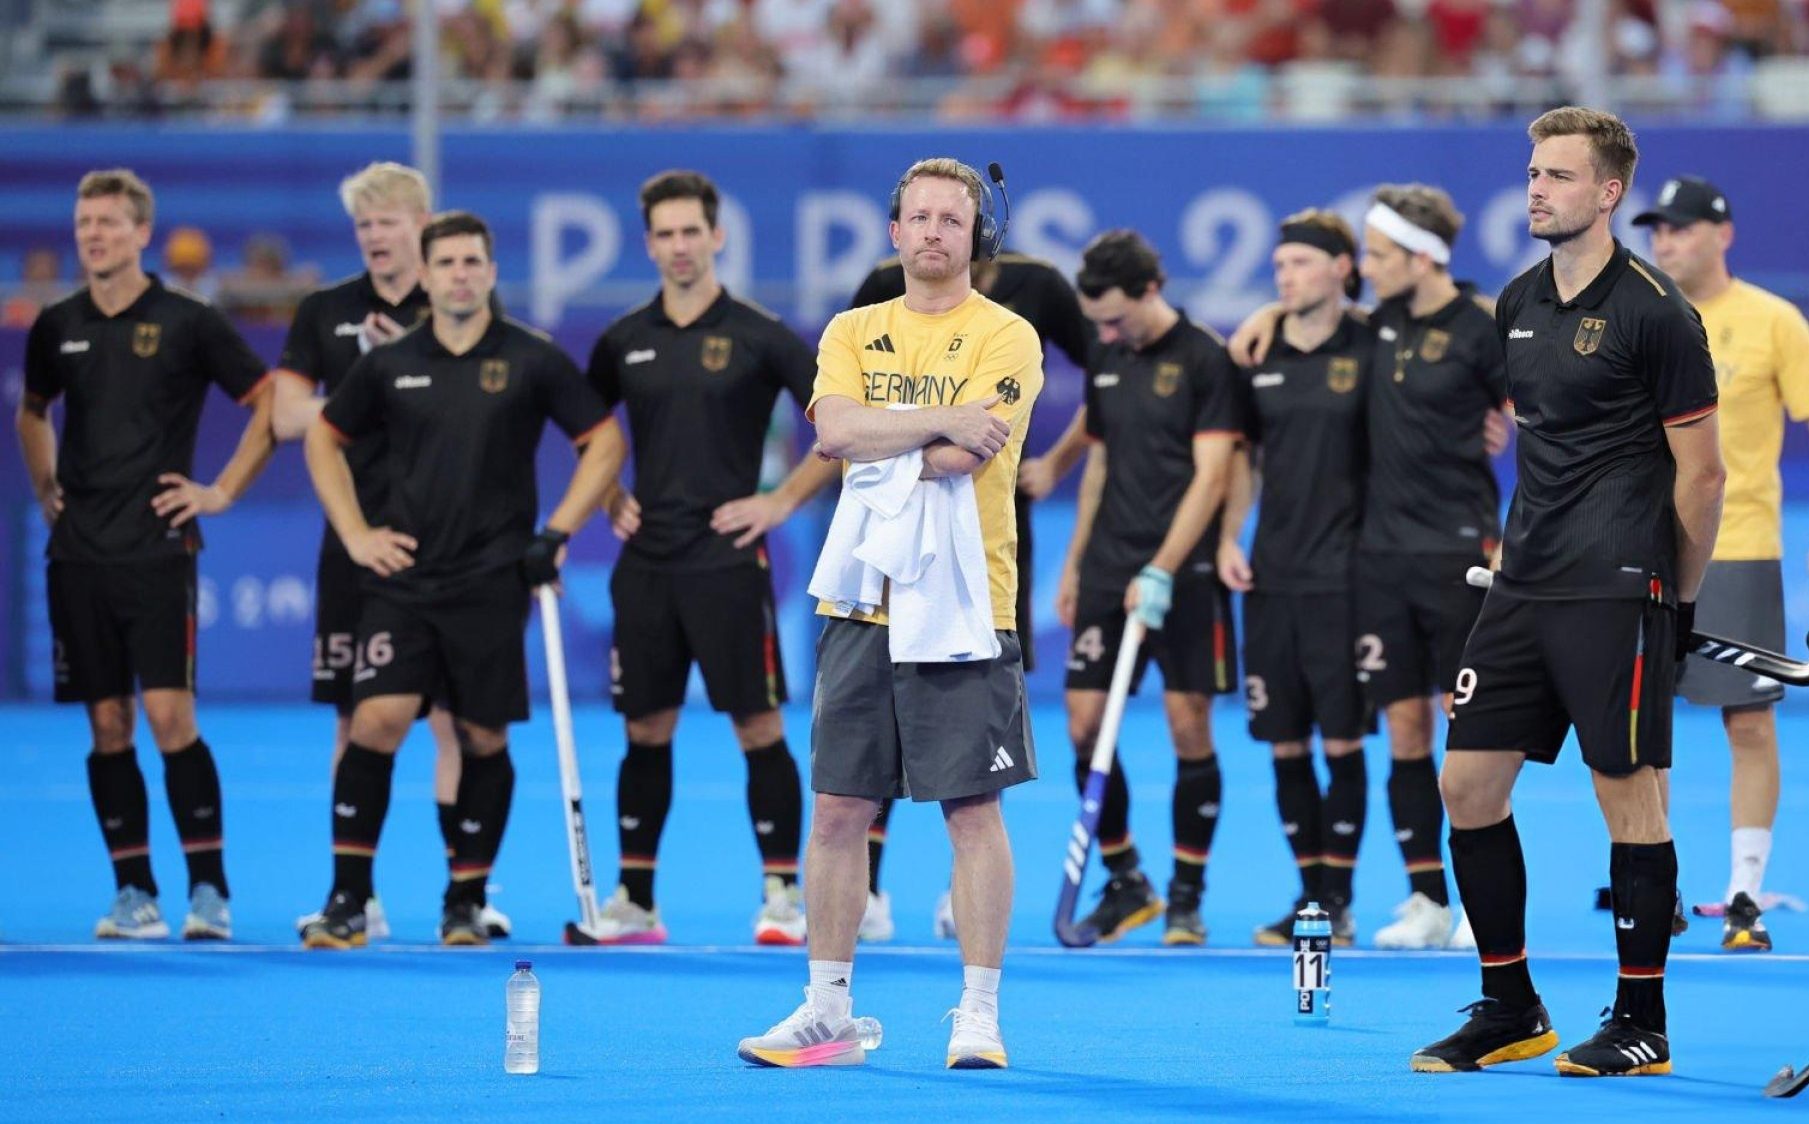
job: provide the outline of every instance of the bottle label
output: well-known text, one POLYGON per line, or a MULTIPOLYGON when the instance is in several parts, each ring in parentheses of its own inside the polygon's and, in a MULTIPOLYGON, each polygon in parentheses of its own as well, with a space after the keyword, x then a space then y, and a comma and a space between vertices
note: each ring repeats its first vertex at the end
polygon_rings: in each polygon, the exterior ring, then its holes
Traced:
POLYGON ((1294 989, 1303 991, 1328 987, 1329 967, 1329 955, 1327 951, 1310 947, 1313 942, 1298 941, 1293 959, 1294 989))

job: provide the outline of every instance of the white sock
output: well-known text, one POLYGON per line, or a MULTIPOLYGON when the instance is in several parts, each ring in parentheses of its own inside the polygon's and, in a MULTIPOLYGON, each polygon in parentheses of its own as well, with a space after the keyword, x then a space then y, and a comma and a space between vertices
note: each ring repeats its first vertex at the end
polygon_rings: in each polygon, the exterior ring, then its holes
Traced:
POLYGON ((1002 969, 963 965, 964 986, 960 1006, 964 1010, 988 1016, 996 1021, 998 1016, 998 992, 1002 969))
POLYGON ((1772 831, 1766 828, 1752 827, 1737 827, 1732 830, 1731 845, 1732 868, 1725 901, 1731 903, 1736 893, 1745 892, 1757 905, 1772 843, 1772 831))
POLYGON ((823 1013, 847 1018, 851 1010, 851 996, 852 962, 813 960, 809 960, 809 996, 813 1005, 823 1013))

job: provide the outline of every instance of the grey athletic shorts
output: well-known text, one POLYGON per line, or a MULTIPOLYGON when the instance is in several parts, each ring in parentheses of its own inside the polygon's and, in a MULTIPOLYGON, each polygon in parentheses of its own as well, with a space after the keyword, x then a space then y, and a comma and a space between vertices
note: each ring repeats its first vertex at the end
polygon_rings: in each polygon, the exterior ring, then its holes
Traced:
MULTIPOLYGON (((1708 565, 1697 603, 1695 629, 1779 652, 1784 651, 1784 605, 1780 561, 1713 561, 1708 565)), ((1784 698, 1783 685, 1744 669, 1693 656, 1687 657, 1677 679, 1677 694, 1692 704, 1722 708, 1742 708, 1769 705, 1784 698)))
POLYGON ((1037 775, 1031 730, 1027 714, 1020 645, 1015 632, 998 631, 1002 654, 994 660, 959 663, 892 663, 887 626, 830 618, 819 635, 812 726, 811 785, 814 792, 879 800, 906 797, 923 803, 981 795, 1034 779, 1037 775))

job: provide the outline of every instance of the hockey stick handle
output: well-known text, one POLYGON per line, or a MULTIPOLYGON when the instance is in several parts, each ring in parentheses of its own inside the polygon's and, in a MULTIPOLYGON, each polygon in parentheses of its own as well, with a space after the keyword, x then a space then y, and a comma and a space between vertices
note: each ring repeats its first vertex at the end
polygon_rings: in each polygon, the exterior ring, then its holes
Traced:
POLYGON ((1095 774, 1109 773, 1140 650, 1147 631, 1145 623, 1133 614, 1129 618, 1121 640, 1098 733, 1090 762, 1090 771, 1095 774))
POLYGON ((556 744, 573 882, 580 909, 580 925, 587 931, 594 930, 598 912, 587 835, 581 803, 582 796, 557 594, 550 585, 541 585, 537 591, 541 614, 556 744))

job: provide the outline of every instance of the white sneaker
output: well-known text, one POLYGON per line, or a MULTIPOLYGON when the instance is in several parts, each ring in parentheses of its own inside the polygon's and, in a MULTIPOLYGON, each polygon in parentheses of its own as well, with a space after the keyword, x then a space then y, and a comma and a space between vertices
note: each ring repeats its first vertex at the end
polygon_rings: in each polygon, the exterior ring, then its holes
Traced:
POLYGON ((757 1065, 781 1067, 798 1067, 865 1064, 866 1056, 855 1020, 847 1014, 837 1016, 818 1012, 805 988, 805 1001, 789 1016, 762 1035, 741 1039, 737 1055, 743 1060, 757 1065))
POLYGON ((765 900, 754 920, 754 937, 757 944, 795 947, 805 945, 807 937, 807 921, 804 913, 802 887, 795 883, 787 886, 780 877, 768 875, 765 880, 765 900))
POLYGON ((487 934, 492 939, 503 939, 511 936, 512 923, 510 918, 492 905, 487 903, 480 910, 479 919, 487 934))
POLYGON ((867 942, 882 942, 891 940, 896 932, 891 913, 889 894, 883 891, 869 894, 858 932, 859 940, 867 942))
POLYGON ((937 938, 951 940, 958 939, 952 907, 952 893, 945 890, 938 899, 934 919, 934 933, 937 938))
POLYGON ((954 1019, 948 1050, 946 1067, 952 1069, 991 1069, 1007 1067, 1007 1058, 996 1017, 958 1007, 949 1011, 945 1017, 954 1019))
POLYGON ((1475 950, 1477 946, 1476 941, 1467 912, 1460 914, 1460 919, 1446 947, 1455 950, 1475 950))
POLYGON ((657 909, 644 909, 630 900, 625 886, 618 886, 614 895, 599 911, 596 933, 592 934, 599 944, 663 944, 667 939, 667 931, 659 920, 657 909))
POLYGON ((156 897, 135 886, 128 886, 119 890, 112 908, 97 922, 94 932, 96 939, 160 939, 168 937, 170 931, 167 923, 162 917, 156 897))
POLYGON ((1440 949, 1447 947, 1452 931, 1452 911, 1449 906, 1439 905, 1417 890, 1393 912, 1397 920, 1376 932, 1375 945, 1380 949, 1413 950, 1440 949))
MULTIPOLYGON (((367 941, 387 940, 392 934, 379 897, 373 896, 367 900, 365 909, 366 921, 365 937, 367 941)), ((296 931, 301 934, 309 925, 322 921, 323 915, 320 909, 298 917, 295 922, 296 931)))

